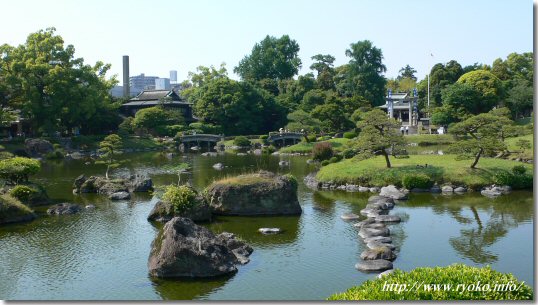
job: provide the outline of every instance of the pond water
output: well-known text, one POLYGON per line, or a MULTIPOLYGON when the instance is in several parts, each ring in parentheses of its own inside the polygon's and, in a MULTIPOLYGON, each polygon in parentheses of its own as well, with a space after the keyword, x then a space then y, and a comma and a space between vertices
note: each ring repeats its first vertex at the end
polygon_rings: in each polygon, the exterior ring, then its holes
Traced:
MULTIPOLYGON (((239 267, 239 271, 231 276, 202 280, 155 280, 147 275, 147 261, 151 243, 160 228, 145 220, 157 199, 147 194, 136 195, 130 201, 112 202, 100 196, 90 194, 75 196, 70 191, 75 177, 83 173, 87 175, 104 173, 104 166, 84 165, 83 161, 52 162, 43 164, 43 172, 33 180, 45 185, 53 200, 96 205, 97 209, 72 216, 52 217, 43 214, 46 208, 37 209, 41 216, 33 222, 0 227, 0 299, 15 300, 47 300, 56 299, 79 300, 143 300, 166 299, 257 300, 320 300, 369 279, 375 278, 375 274, 362 273, 353 268, 365 247, 352 224, 339 219, 346 212, 359 213, 370 194, 321 191, 313 191, 305 187, 301 179, 315 168, 306 164, 306 157, 244 156, 225 155, 216 157, 191 155, 168 158, 162 153, 131 153, 129 168, 118 169, 114 175, 125 175, 136 172, 149 174, 157 186, 176 182, 177 176, 165 171, 166 165, 187 162, 193 166, 192 172, 182 178, 200 189, 220 177, 262 169, 293 174, 299 179, 299 199, 304 212, 301 216, 279 217, 220 217, 207 226, 215 232, 230 231, 247 241, 254 249, 250 263, 239 267), (279 227, 285 230, 283 234, 268 236, 257 233, 259 227, 279 227), (282 169, 277 166, 281 157, 291 161, 290 167, 282 169), (218 161, 227 166, 221 172, 211 168, 218 161)), ((458 262, 478 266, 489 265, 502 272, 511 272, 519 279, 533 286, 533 218, 534 209, 532 192, 515 192, 492 200, 477 194, 447 196, 427 194, 411 194, 409 201, 397 205, 391 213, 405 218, 403 223, 391 226, 394 243, 400 249, 398 258, 394 262, 395 268, 409 270, 419 266, 443 266, 458 262)))

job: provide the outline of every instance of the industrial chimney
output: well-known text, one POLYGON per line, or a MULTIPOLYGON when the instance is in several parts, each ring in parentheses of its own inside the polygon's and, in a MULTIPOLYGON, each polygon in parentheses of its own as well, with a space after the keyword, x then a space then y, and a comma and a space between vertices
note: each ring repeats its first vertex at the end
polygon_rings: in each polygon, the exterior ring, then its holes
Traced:
POLYGON ((124 54, 123 59, 123 96, 128 99, 130 96, 130 89, 129 70, 129 56, 124 54))

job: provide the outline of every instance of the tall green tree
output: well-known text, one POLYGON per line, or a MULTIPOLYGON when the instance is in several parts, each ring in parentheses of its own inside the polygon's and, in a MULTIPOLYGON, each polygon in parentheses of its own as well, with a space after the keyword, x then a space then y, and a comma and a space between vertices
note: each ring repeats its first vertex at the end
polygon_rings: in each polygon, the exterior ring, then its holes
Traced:
POLYGON ((412 79, 412 80, 416 81, 417 79, 415 75, 416 72, 417 74, 417 71, 409 65, 405 65, 407 66, 403 67, 399 70, 399 74, 397 78, 399 80, 406 78, 412 79))
POLYGON ((22 110, 22 115, 30 120, 34 131, 50 133, 54 131, 67 130, 77 127, 82 127, 85 123, 94 119, 103 108, 110 109, 112 101, 109 91, 117 82, 115 78, 107 78, 106 74, 111 66, 98 61, 95 65, 86 65, 82 58, 74 58, 75 48, 71 45, 64 46, 64 41, 61 36, 55 34, 55 28, 49 28, 29 35, 25 43, 16 47, 4 45, 1 49, 0 66, 0 78, 6 81, 0 89, 3 93, 2 99, 9 107, 22 110))
POLYGON ((484 70, 475 70, 462 75, 457 82, 459 84, 466 84, 470 86, 479 92, 480 92, 482 101, 484 104, 488 104, 495 105, 500 101, 504 94, 502 84, 500 80, 492 73, 488 71, 484 70))
POLYGON ((200 93, 196 101, 194 108, 195 112, 202 122, 216 125, 222 127, 224 133, 228 135, 247 134, 263 134, 282 126, 285 122, 286 116, 285 110, 276 103, 273 96, 264 90, 260 90, 247 82, 240 82, 227 78, 220 78, 211 81, 200 88, 200 93))
POLYGON ((471 158, 473 161, 470 167, 475 169, 479 159, 483 156, 492 156, 496 153, 506 150, 506 145, 502 140, 503 127, 512 123, 512 121, 503 115, 498 115, 494 112, 482 113, 478 115, 470 117, 464 121, 455 124, 450 128, 450 132, 458 139, 457 143, 452 145, 450 151, 457 153, 459 159, 471 158))
POLYGON ((261 42, 255 44, 250 55, 245 56, 234 69, 234 72, 238 74, 243 80, 254 81, 265 79, 281 80, 290 78, 297 74, 302 63, 298 55, 300 48, 298 43, 287 35, 284 35, 279 38, 267 35, 261 42))
POLYGON ((386 72, 386 66, 382 63, 383 57, 381 49, 374 46, 370 40, 364 40, 356 43, 352 43, 345 53, 349 57, 351 58, 347 67, 345 81, 340 88, 346 96, 358 95, 362 96, 372 103, 373 106, 378 106, 385 103, 385 89, 386 79, 382 74, 386 72))
POLYGON ((389 150, 395 151, 404 146, 405 140, 403 136, 399 131, 400 123, 392 118, 388 118, 386 113, 378 108, 365 113, 361 116, 361 120, 357 123, 357 127, 361 129, 361 132, 355 145, 356 148, 361 151, 365 151, 372 154, 381 154, 385 159, 387 168, 391 168, 391 163, 389 157, 389 150))
POLYGON ((318 54, 311 57, 314 62, 310 67, 310 69, 317 71, 317 84, 318 88, 325 90, 334 90, 335 88, 334 77, 335 73, 334 66, 335 57, 331 55, 327 54, 327 55, 318 54))

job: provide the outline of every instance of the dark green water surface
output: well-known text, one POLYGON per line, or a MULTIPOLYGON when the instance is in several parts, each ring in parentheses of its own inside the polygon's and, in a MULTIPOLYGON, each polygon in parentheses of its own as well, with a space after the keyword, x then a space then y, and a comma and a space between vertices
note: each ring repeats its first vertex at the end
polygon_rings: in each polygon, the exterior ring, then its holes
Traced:
MULTIPOLYGON (((174 183, 178 177, 165 171, 166 165, 187 162, 193 166, 191 173, 182 177, 200 189, 219 177, 263 169, 293 174, 299 179, 299 199, 304 212, 301 216, 285 217, 220 217, 207 226, 215 232, 230 231, 250 243, 255 250, 250 257, 251 261, 232 276, 203 280, 154 280, 147 275, 147 261, 151 243, 159 229, 147 221, 146 217, 157 199, 147 194, 136 195, 131 201, 112 202, 98 195, 72 195, 71 188, 74 178, 83 173, 87 175, 104 174, 104 166, 84 165, 83 161, 44 163, 42 173, 33 180, 45 185, 53 200, 96 205, 96 209, 73 216, 53 217, 43 214, 46 207, 38 209, 40 217, 33 222, 0 227, 0 299, 16 300, 85 299, 119 300, 190 299, 236 300, 319 300, 376 276, 355 271, 354 266, 365 247, 352 224, 341 220, 340 215, 347 212, 359 213, 370 194, 320 191, 312 191, 303 185, 302 178, 315 168, 306 164, 306 157, 245 156, 241 157, 230 155, 207 157, 192 155, 167 158, 163 153, 132 153, 130 166, 114 171, 115 176, 138 172, 150 175, 157 186, 174 183), (266 237, 256 232, 259 227, 281 227, 285 233, 266 237), (290 167, 279 169, 280 158, 292 161, 290 167), (211 166, 221 161, 227 168, 217 172, 211 166)), ((392 235, 400 256, 393 262, 396 268, 407 270, 420 266, 432 266, 462 263, 478 266, 489 265, 502 272, 511 272, 519 279, 533 286, 533 192, 515 192, 496 199, 489 199, 478 194, 448 196, 425 194, 411 194, 409 201, 397 205, 391 213, 402 216, 406 222, 391 226, 392 235)))

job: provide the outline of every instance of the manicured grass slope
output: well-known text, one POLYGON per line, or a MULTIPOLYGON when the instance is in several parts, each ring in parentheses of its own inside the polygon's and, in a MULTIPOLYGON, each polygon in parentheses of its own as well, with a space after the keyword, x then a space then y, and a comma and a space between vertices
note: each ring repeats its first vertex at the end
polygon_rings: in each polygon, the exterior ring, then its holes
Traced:
POLYGON ((533 300, 533 288, 520 282, 511 274, 504 274, 493 270, 489 267, 478 268, 459 264, 455 264, 445 267, 437 267, 433 268, 427 267, 417 268, 409 272, 404 272, 400 270, 396 270, 391 274, 380 279, 369 280, 342 293, 335 294, 329 297, 328 300, 533 300), (430 284, 442 284, 436 292, 430 284), (494 286, 495 284, 514 285, 513 287, 494 286), (478 283, 480 283, 480 290, 476 289, 478 283), (405 290, 402 284, 408 285, 405 290), (489 290, 484 287, 489 284, 489 290), (386 287, 393 287, 392 291, 386 287), (398 284, 396 286, 389 284, 398 284))
POLYGON ((533 159, 533 149, 534 145, 533 138, 533 134, 529 134, 529 135, 520 136, 518 137, 508 138, 505 140, 508 150, 512 152, 519 152, 521 149, 517 145, 518 140, 522 140, 521 139, 530 141, 531 145, 531 149, 525 149, 520 155, 521 157, 529 159, 533 159))
POLYGON ((422 155, 399 159, 391 157, 392 168, 386 168, 385 159, 381 156, 361 161, 350 159, 328 165, 321 168, 317 175, 317 179, 321 182, 334 182, 338 184, 350 183, 373 186, 384 186, 390 184, 400 185, 404 175, 412 173, 422 173, 427 175, 439 184, 451 182, 456 185, 465 185, 474 189, 487 185, 493 184, 495 173, 502 171, 510 171, 514 165, 523 165, 532 173, 532 165, 508 160, 488 158, 481 158, 476 169, 469 168, 473 160, 456 160, 455 155, 422 155), (428 164, 428 168, 421 168, 416 165, 423 165, 428 164))
POLYGON ((419 146, 438 145, 440 145, 451 144, 455 142, 455 140, 453 136, 448 134, 442 135, 437 135, 424 134, 420 135, 413 135, 405 136, 406 141, 409 143, 415 143, 419 146))
MULTIPOLYGON (((281 153, 311 153, 313 147, 315 143, 320 143, 318 142, 312 142, 308 143, 304 142, 299 143, 291 146, 285 147, 280 150, 281 153)), ((331 139, 323 142, 329 142, 332 146, 335 151, 340 151, 344 149, 346 144, 349 143, 350 139, 342 138, 334 138, 336 139, 331 139)))

